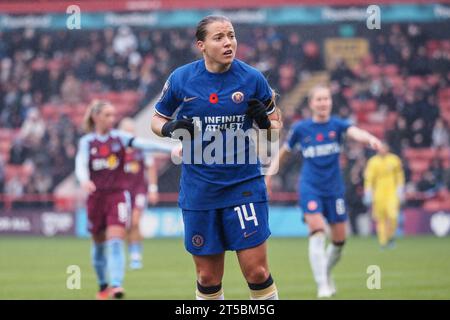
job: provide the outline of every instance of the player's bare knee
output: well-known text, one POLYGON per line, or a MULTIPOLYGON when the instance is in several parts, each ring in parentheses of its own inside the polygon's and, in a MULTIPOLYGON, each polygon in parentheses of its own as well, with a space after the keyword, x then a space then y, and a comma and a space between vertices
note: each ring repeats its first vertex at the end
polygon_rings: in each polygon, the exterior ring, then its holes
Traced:
POLYGON ((346 242, 345 238, 342 240, 332 240, 333 245, 342 249, 344 246, 346 242))
POLYGON ((260 266, 252 268, 245 273, 245 277, 248 283, 258 284, 266 281, 270 274, 270 273, 267 267, 263 266, 260 266))
POLYGON ((221 277, 210 272, 200 271, 197 276, 197 280, 200 285, 204 287, 211 287, 216 286, 220 284, 222 280, 221 277))
POLYGON ((325 236, 325 229, 323 228, 317 228, 315 229, 311 229, 310 234, 309 232, 309 237, 318 236, 325 236))

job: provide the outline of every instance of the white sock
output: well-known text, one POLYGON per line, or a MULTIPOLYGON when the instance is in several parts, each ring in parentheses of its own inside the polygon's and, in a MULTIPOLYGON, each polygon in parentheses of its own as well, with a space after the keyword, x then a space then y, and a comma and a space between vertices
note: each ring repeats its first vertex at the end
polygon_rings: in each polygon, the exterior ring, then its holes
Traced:
POLYGON ((213 298, 209 298, 211 299, 205 297, 205 296, 201 294, 197 291, 196 292, 196 300, 224 300, 224 296, 223 292, 218 296, 213 298))
POLYGON ((325 249, 325 244, 326 238, 324 232, 317 232, 309 237, 309 258, 314 278, 316 282, 319 287, 327 284, 327 259, 325 249))
POLYGON ((264 289, 260 290, 254 290, 250 289, 250 299, 253 300, 279 300, 277 287, 276 286, 273 282, 270 286, 264 289))
POLYGON ((272 294, 272 295, 265 297, 261 299, 252 297, 249 298, 252 300, 279 300, 278 293, 277 291, 272 294))
POLYGON ((330 243, 327 248, 326 252, 327 264, 327 275, 330 275, 332 269, 338 262, 340 260, 343 247, 343 245, 336 245, 332 243, 330 243))

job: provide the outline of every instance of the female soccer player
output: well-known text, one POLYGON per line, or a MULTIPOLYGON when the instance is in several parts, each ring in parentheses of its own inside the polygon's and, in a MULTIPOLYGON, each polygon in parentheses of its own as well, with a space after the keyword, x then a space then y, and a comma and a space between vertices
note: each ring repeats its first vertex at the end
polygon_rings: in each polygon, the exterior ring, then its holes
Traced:
POLYGON ((382 146, 380 140, 366 131, 359 129, 346 120, 331 116, 332 104, 330 89, 326 86, 318 85, 312 89, 309 95, 309 106, 312 111, 312 118, 300 121, 293 125, 289 134, 287 143, 280 150, 278 157, 272 164, 266 177, 267 186, 270 187, 271 174, 277 166, 282 164, 286 157, 296 145, 301 147, 303 158, 303 165, 299 180, 299 203, 309 230, 309 258, 314 277, 318 287, 318 298, 331 297, 337 291, 331 276, 331 270, 339 260, 346 237, 346 225, 347 215, 344 200, 344 183, 340 171, 339 158, 343 136, 345 132, 348 138, 367 144, 375 150, 379 150, 382 146), (331 242, 325 251, 326 236, 325 231, 325 220, 329 223, 331 232, 331 242))
POLYGON ((87 208, 89 227, 93 239, 92 256, 92 261, 97 277, 100 288, 96 299, 106 299, 110 296, 114 298, 122 298, 124 294, 122 286, 125 268, 125 261, 123 240, 126 234, 126 229, 129 223, 130 205, 129 193, 125 191, 126 185, 124 169, 125 157, 125 148, 131 147, 148 151, 170 151, 165 148, 158 147, 147 140, 136 138, 127 133, 113 129, 116 117, 115 107, 106 101, 94 101, 87 109, 85 117, 85 129, 87 133, 80 139, 76 159, 76 176, 82 187, 88 193, 87 208))
MULTIPOLYGON (((128 237, 129 265, 131 269, 140 269, 143 267, 142 258, 142 237, 140 233, 139 224, 143 211, 147 208, 147 198, 152 205, 158 202, 158 190, 157 181, 158 177, 156 168, 153 164, 153 158, 146 154, 141 150, 134 148, 127 148, 126 150, 124 167, 127 185, 126 189, 130 193, 131 207, 132 213, 130 227, 128 231, 128 237)), ((132 118, 125 118, 120 122, 119 129, 135 136, 135 124, 132 118)))
POLYGON ((199 22, 196 32, 197 46, 203 55, 202 59, 176 69, 170 76, 155 107, 156 111, 151 123, 153 131, 160 136, 177 137, 177 129, 184 129, 183 146, 183 160, 179 204, 182 210, 185 228, 185 248, 192 254, 197 273, 196 299, 224 299, 221 283, 224 271, 224 250, 236 250, 241 269, 250 289, 251 299, 278 299, 278 294, 269 270, 266 251, 266 240, 269 236, 267 194, 259 160, 252 164, 249 160, 251 145, 247 138, 240 146, 227 139, 227 133, 248 132, 254 122, 259 129, 276 130, 281 127, 280 115, 274 104, 274 94, 263 75, 257 70, 235 58, 237 43, 233 27, 228 18, 221 16, 207 16, 199 22), (234 145, 221 155, 228 161, 222 161, 219 148, 215 150, 216 162, 207 161, 203 156, 213 144, 221 146, 234 145), (196 138, 191 141, 193 133, 202 136, 215 134, 216 139, 200 141, 196 138), (247 160, 241 163, 235 159, 244 154, 247 160), (185 160, 193 153, 194 161, 185 160), (202 161, 195 161, 199 155, 202 161), (177 117, 172 118, 177 109, 177 117))

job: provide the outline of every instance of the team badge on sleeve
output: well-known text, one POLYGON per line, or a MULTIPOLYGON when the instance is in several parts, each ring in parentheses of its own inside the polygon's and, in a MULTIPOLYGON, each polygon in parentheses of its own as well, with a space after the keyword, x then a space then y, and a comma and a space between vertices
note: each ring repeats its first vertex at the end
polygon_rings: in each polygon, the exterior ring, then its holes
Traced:
POLYGON ((241 92, 237 91, 232 94, 232 101, 237 104, 238 104, 242 102, 243 102, 244 98, 244 94, 241 92))
POLYGON ((170 86, 170 82, 168 78, 165 83, 161 92, 159 99, 158 99, 159 101, 163 100, 164 97, 170 86))

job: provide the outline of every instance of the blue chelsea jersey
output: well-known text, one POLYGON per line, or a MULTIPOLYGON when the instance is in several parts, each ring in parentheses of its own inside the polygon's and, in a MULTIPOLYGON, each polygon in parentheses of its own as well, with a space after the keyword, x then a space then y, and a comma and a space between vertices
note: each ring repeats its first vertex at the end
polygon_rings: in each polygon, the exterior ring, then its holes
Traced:
POLYGON ((340 168, 339 158, 340 154, 343 135, 352 124, 349 120, 345 120, 332 116, 328 122, 322 123, 315 122, 311 119, 300 121, 293 125, 289 134, 286 147, 291 150, 297 146, 301 147, 301 152, 303 156, 303 164, 299 180, 299 190, 300 194, 311 193, 321 196, 327 196, 340 195, 345 192, 345 187, 340 168))
MULTIPOLYGON (((165 84, 160 98, 155 107, 156 112, 164 117, 172 119, 192 118, 201 131, 202 136, 219 131, 223 138, 223 161, 211 163, 203 161, 202 154, 212 141, 201 141, 199 146, 198 141, 191 143, 191 160, 200 155, 201 161, 188 163, 183 161, 180 185, 179 204, 181 208, 192 210, 206 210, 223 208, 250 202, 267 201, 266 189, 259 161, 253 162, 248 162, 249 150, 254 147, 253 142, 246 139, 244 145, 234 144, 234 148, 227 150, 227 142, 225 130, 235 130, 240 129, 245 131, 253 127, 252 120, 247 118, 245 114, 248 107, 248 99, 255 98, 265 102, 272 98, 272 90, 261 72, 239 60, 235 59, 227 72, 219 73, 211 73, 206 69, 204 59, 183 66, 175 70, 169 77, 165 84), (245 154, 245 164, 240 164, 236 161, 227 162, 225 158, 230 156, 236 160, 237 154, 245 154)), ((267 113, 274 112, 273 106, 267 113)))

